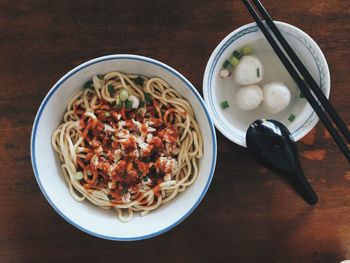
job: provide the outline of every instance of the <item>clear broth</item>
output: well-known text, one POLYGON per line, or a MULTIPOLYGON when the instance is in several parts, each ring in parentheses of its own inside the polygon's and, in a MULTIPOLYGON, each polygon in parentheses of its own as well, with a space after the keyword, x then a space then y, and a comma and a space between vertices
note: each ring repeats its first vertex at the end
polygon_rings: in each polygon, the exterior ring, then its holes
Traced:
POLYGON ((281 82, 288 87, 291 93, 291 102, 285 110, 276 114, 271 114, 266 111, 263 106, 263 102, 257 109, 250 111, 244 111, 238 108, 235 96, 237 92, 241 87, 235 80, 233 75, 226 79, 219 80, 222 82, 220 86, 222 89, 220 101, 228 101, 230 108, 223 111, 225 117, 234 121, 236 125, 244 129, 245 129, 253 122, 258 119, 274 119, 279 121, 288 126, 292 123, 288 119, 292 113, 297 118, 293 121, 296 121, 306 107, 307 103, 305 99, 300 98, 300 92, 298 87, 271 48, 267 43, 263 43, 260 41, 249 43, 253 49, 253 55, 257 57, 262 62, 264 69, 264 74, 263 79, 258 85, 262 88, 267 84, 274 82, 281 82))

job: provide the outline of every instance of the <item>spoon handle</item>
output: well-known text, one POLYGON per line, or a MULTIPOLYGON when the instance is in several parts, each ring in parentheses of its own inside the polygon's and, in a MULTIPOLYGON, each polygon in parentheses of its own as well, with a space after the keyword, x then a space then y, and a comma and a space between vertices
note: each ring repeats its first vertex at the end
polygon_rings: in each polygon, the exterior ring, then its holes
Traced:
POLYGON ((298 191, 303 198, 308 204, 313 205, 317 203, 318 199, 318 198, 314 190, 310 184, 307 180, 300 166, 299 168, 294 175, 292 175, 290 179, 295 186, 297 191, 298 191))

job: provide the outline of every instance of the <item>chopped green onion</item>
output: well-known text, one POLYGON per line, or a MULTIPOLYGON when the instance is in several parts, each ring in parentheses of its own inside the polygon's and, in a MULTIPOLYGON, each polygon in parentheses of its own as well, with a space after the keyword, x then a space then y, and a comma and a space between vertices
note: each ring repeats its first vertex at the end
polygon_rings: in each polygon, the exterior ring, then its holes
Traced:
POLYGON ((296 116, 293 114, 291 114, 288 119, 291 123, 292 122, 295 120, 296 116))
POLYGON ((123 186, 123 188, 121 194, 124 195, 126 194, 128 189, 127 186, 123 186))
POLYGON ((237 66, 238 65, 240 61, 234 56, 230 59, 231 66, 232 65, 233 66, 237 66))
POLYGON ((83 173, 81 172, 77 172, 74 176, 74 177, 76 180, 80 180, 83 179, 83 173))
POLYGON ((257 77, 260 78, 260 68, 257 68, 256 71, 257 73, 257 77))
POLYGON ((111 97, 114 97, 115 93, 115 90, 113 86, 114 85, 108 84, 107 88, 109 93, 111 97))
POLYGON ((151 158, 148 156, 144 158, 143 161, 144 162, 148 163, 151 162, 151 158))
POLYGON ((233 56, 237 58, 239 61, 242 57, 242 54, 238 51, 236 49, 233 53, 233 56))
POLYGON ((143 181, 146 182, 148 181, 148 176, 144 176, 146 177, 143 177, 143 181))
POLYGON ((145 106, 145 101, 140 101, 139 104, 139 108, 141 108, 145 106))
POLYGON ((125 105, 126 109, 132 109, 132 102, 128 100, 125 102, 125 105))
POLYGON ((152 99, 151 94, 147 93, 145 93, 145 98, 147 105, 151 105, 152 103, 152 99))
POLYGON ((97 74, 97 78, 101 80, 104 80, 104 76, 100 74, 97 74))
POLYGON ((119 96, 117 96, 116 101, 116 106, 117 110, 121 109, 123 105, 123 104, 120 99, 119 96))
POLYGON ((90 80, 86 82, 83 87, 85 88, 83 89, 91 89, 93 84, 93 82, 94 81, 90 80))
POLYGON ((135 79, 134 80, 135 83, 142 86, 144 82, 144 79, 143 78, 139 76, 140 77, 138 77, 135 79))
POLYGON ((224 109, 229 108, 229 105, 227 101, 225 101, 221 103, 221 107, 224 109))
POLYGON ((123 89, 119 94, 119 97, 122 102, 124 102, 128 99, 129 95, 127 90, 123 89))
POLYGON ((111 116, 111 113, 109 112, 104 112, 104 116, 109 117, 111 116))
POLYGON ((230 61, 229 60, 225 60, 225 62, 223 64, 223 68, 226 69, 229 67, 230 63, 230 61))
POLYGON ((248 55, 253 53, 253 50, 251 46, 247 45, 248 46, 244 46, 241 50, 241 51, 243 54, 244 55, 248 55))

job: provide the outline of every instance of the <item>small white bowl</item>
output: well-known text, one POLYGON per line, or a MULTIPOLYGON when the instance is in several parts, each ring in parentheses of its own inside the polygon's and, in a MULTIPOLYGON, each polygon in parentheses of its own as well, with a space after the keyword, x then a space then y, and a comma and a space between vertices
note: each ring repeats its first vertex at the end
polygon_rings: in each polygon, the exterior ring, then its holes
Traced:
POLYGON ((52 88, 44 99, 39 109, 34 122, 31 140, 31 156, 34 173, 41 190, 50 204, 65 220, 81 230, 98 237, 113 240, 138 240, 152 237, 168 231, 189 216, 203 198, 212 180, 216 162, 217 146, 214 126, 210 118, 204 102, 197 91, 187 79, 174 69, 158 61, 145 57, 133 55, 110 55, 91 60, 75 68, 62 77, 52 88), (118 71, 141 74, 147 76, 157 76, 164 79, 189 101, 193 108, 205 142, 203 158, 199 161, 199 175, 194 184, 180 194, 173 200, 147 215, 142 217, 136 213, 130 222, 126 223, 119 222, 115 211, 101 209, 93 205, 89 201, 77 202, 72 198, 60 170, 60 163, 51 145, 51 137, 53 132, 61 122, 69 99, 81 89, 82 85, 94 75, 107 73, 112 71, 118 71))
MULTIPOLYGON (((208 106, 211 115, 218 130, 229 139, 239 145, 246 147, 245 135, 250 124, 257 119, 266 118, 271 118, 283 122, 291 132, 294 139, 297 141, 307 134, 317 123, 319 119, 307 101, 299 98, 299 90, 294 82, 266 40, 256 23, 251 23, 237 29, 231 33, 221 41, 212 54, 207 64, 204 76, 203 85, 204 100, 208 106), (252 112, 239 110, 236 106, 235 95, 239 87, 231 75, 232 82, 227 79, 220 79, 219 73, 225 60, 229 58, 234 50, 237 50, 246 45, 252 45, 257 52, 256 56, 260 58, 264 66, 264 80, 260 83, 261 87, 270 82, 278 80, 283 82, 292 90, 292 98, 296 102, 291 104, 289 108, 280 114, 270 116, 260 107, 252 112), (226 100, 230 103, 230 107, 226 109, 221 109, 220 103, 226 100), (292 122, 288 121, 288 116, 293 113, 297 118, 292 122)), ((291 25, 281 22, 276 22, 278 27, 282 33, 308 69, 324 93, 328 98, 330 91, 330 75, 328 66, 325 58, 321 50, 311 37, 301 30, 291 25)))

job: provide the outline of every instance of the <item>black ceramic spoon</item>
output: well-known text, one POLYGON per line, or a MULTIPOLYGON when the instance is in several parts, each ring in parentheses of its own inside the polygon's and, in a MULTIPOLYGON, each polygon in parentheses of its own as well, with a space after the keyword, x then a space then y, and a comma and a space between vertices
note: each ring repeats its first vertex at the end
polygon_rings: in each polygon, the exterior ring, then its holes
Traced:
POLYGON ((313 204, 317 203, 318 199, 316 194, 304 175, 300 162, 298 152, 295 141, 293 139, 288 129, 280 122, 273 120, 257 120, 249 126, 246 136, 246 141, 248 149, 254 158, 264 166, 284 176, 292 183, 303 198, 308 204, 313 204))

